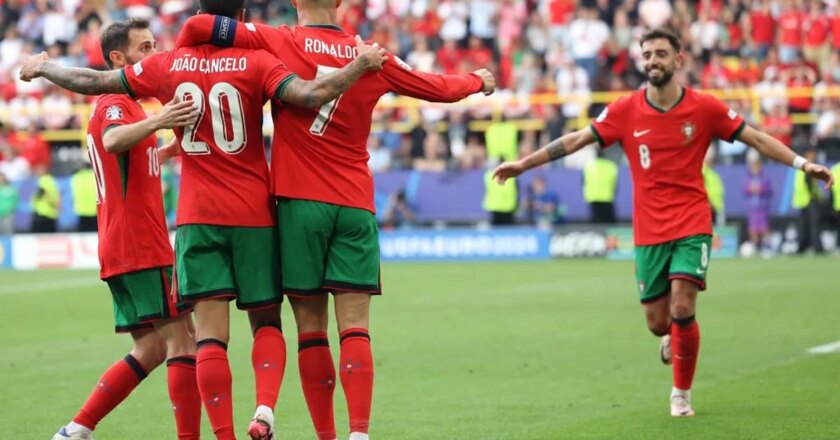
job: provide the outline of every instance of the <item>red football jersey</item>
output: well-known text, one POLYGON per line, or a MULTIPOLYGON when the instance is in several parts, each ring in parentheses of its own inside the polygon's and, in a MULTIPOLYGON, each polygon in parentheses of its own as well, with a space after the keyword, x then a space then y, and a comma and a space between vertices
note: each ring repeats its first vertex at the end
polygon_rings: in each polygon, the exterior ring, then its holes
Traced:
POLYGON ((693 235, 712 233, 711 209, 702 176, 702 167, 705 155, 713 137, 733 141, 746 124, 741 117, 716 98, 689 88, 683 88, 683 96, 673 108, 663 112, 648 101, 643 89, 610 104, 590 126, 600 145, 605 148, 619 141, 628 158, 634 185, 634 236, 636 245, 651 245, 671 241, 693 235))
POLYGON ((183 99, 192 99, 202 112, 197 124, 174 130, 183 149, 181 187, 177 213, 177 224, 204 224, 249 227, 261 227, 274 225, 270 182, 262 132, 263 108, 266 101, 277 95, 294 76, 281 62, 266 52, 204 45, 157 53, 132 66, 123 69, 125 83, 132 96, 153 97, 166 103, 176 94, 183 99))
POLYGON ((160 170, 157 153, 157 137, 153 134, 143 140, 130 150, 120 154, 112 154, 105 151, 101 136, 109 129, 116 126, 130 124, 145 120, 147 116, 139 104, 125 95, 101 95, 96 102, 88 128, 87 140, 88 154, 96 180, 100 273, 102 279, 139 270, 172 265, 174 259, 165 219, 160 178, 160 170))
MULTIPOLYGON (((275 196, 317 201, 375 211, 373 178, 368 166, 367 142, 370 132, 373 109, 382 95, 392 92, 432 101, 455 102, 483 89, 483 81, 477 75, 436 75, 417 72, 393 55, 381 71, 366 74, 337 99, 315 110, 292 106, 275 107, 275 130, 272 143, 272 171, 275 196)), ((335 71, 349 63, 355 58, 355 38, 333 25, 282 27, 247 24, 238 26, 238 30, 220 35, 218 22, 223 18, 198 15, 187 21, 176 45, 191 45, 211 41, 248 48, 265 48, 278 57, 303 79, 310 79, 335 71)))

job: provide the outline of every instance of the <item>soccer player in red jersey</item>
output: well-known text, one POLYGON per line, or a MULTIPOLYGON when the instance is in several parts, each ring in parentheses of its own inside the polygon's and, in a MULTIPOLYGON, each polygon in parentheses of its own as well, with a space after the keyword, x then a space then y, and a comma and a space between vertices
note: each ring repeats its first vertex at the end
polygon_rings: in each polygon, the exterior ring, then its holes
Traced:
MULTIPOLYGON (((100 421, 127 397, 146 376, 166 359, 170 400, 174 409, 179 440, 199 440, 201 404, 195 376, 195 342, 189 330, 189 314, 176 307, 171 292, 173 253, 164 215, 156 131, 188 125, 197 115, 189 102, 169 102, 159 114, 148 117, 138 103, 124 95, 104 95, 99 97, 92 113, 87 136, 88 155, 95 175, 99 242, 100 275, 112 292, 116 332, 129 332, 134 342, 132 352, 107 370, 80 411, 67 426, 62 427, 52 439, 93 439, 92 432, 100 421)), ((102 50, 111 69, 119 69, 155 53, 155 41, 145 20, 133 19, 114 23, 105 29, 101 38, 102 50)))
POLYGON ((494 173, 497 181, 503 182, 531 169, 573 153, 596 141, 603 149, 619 142, 629 160, 634 186, 634 228, 636 271, 639 293, 649 330, 656 336, 663 336, 660 351, 663 362, 673 364, 673 387, 670 400, 672 416, 692 416, 691 389, 699 348, 699 329, 694 317, 697 292, 705 289, 712 232, 711 210, 703 184, 701 171, 705 154, 713 137, 730 141, 738 139, 770 158, 801 170, 831 186, 833 177, 824 166, 808 162, 771 136, 747 126, 739 115, 712 96, 681 86, 673 78, 674 73, 683 63, 680 40, 668 31, 654 30, 642 36, 641 45, 649 86, 609 105, 589 127, 563 136, 523 159, 499 165, 494 173))
MULTIPOLYGON (((397 57, 395 62, 386 64, 382 71, 366 75, 339 97, 316 110, 284 106, 275 110, 272 165, 274 195, 278 198, 278 219, 284 292, 289 298, 296 317, 299 336, 299 368, 303 390, 318 439, 332 440, 337 437, 333 414, 333 396, 336 373, 328 342, 328 292, 334 294, 340 345, 339 376, 347 400, 351 440, 368 439, 374 373, 369 331, 370 296, 380 294, 378 229, 374 214, 374 182, 368 166, 367 140, 369 136, 373 109, 382 95, 392 92, 433 101, 453 102, 477 92, 491 93, 495 87, 494 77, 486 70, 464 75, 436 75, 413 71, 397 57)), ((336 25, 336 9, 341 2, 336 0, 294 0, 300 26, 275 28, 251 24, 239 25, 236 32, 218 33, 221 17, 196 16, 187 21, 176 46, 211 43, 269 50, 303 78, 316 78, 348 64, 354 59, 353 38, 336 25)))
MULTIPOLYGON (((336 98, 366 71, 380 69, 388 57, 375 45, 369 46, 357 39, 351 49, 359 52, 358 58, 332 74, 313 81, 301 80, 267 52, 205 45, 158 53, 115 74, 63 67, 46 61, 42 55, 26 61, 20 73, 23 79, 42 76, 69 90, 85 94, 116 93, 153 97, 165 103, 174 96, 192 101, 201 114, 194 124, 175 131, 184 153, 176 235, 176 273, 179 301, 195 305, 197 356, 197 382, 207 412, 217 439, 233 439, 232 380, 226 351, 229 338, 229 300, 236 299, 238 308, 247 310, 254 335, 252 358, 256 382, 257 411, 249 432, 252 438, 272 439, 273 413, 285 366, 285 345, 280 328, 279 304, 281 300, 277 241, 268 169, 264 153, 261 123, 263 106, 269 98, 314 109, 336 98)), ((201 10, 223 17, 216 30, 221 37, 236 32, 232 18, 243 16, 243 0, 200 0, 201 10)))

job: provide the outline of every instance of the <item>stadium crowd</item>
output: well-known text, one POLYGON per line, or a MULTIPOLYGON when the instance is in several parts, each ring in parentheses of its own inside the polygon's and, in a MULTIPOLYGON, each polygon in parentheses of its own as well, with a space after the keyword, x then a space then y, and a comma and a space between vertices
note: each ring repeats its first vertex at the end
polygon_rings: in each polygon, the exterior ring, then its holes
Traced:
MULTIPOLYGON (((494 110, 485 106, 464 106, 445 111, 435 108, 414 109, 391 105, 376 114, 377 129, 370 139, 371 167, 374 171, 411 168, 429 170, 484 168, 490 133, 469 123, 474 120, 500 119, 535 120, 539 123, 517 133, 522 154, 563 133, 580 115, 595 116, 603 106, 592 102, 591 92, 631 90, 643 83, 638 39, 645 30, 665 25, 680 30, 685 47, 687 67, 680 72, 682 83, 709 89, 753 89, 761 95, 760 106, 751 106, 747 95, 730 103, 734 109, 796 149, 815 143, 828 150, 836 149, 840 130, 836 91, 831 90, 840 80, 840 8, 818 0, 674 0, 345 0, 340 10, 341 27, 383 44, 417 70, 448 73, 466 72, 486 66, 496 73, 502 90, 494 99, 526 98, 494 110), (558 97, 562 104, 526 103, 532 93, 558 97), (814 87, 813 94, 786 96, 791 87, 814 87), (810 114, 802 124, 794 125, 792 114, 810 114)), ((84 97, 73 95, 40 81, 25 83, 17 80, 17 66, 22 58, 43 50, 67 65, 105 68, 98 38, 103 25, 113 20, 136 16, 151 18, 159 49, 171 49, 180 24, 197 9, 193 2, 181 0, 0 0, 0 107, 2 168, 11 180, 49 163, 48 148, 38 132, 78 127, 82 124, 72 105, 88 102, 84 97)), ((249 20, 276 25, 294 23, 294 11, 289 1, 254 0, 249 5, 249 20)), ((740 160, 746 146, 719 144, 722 160, 740 160)))

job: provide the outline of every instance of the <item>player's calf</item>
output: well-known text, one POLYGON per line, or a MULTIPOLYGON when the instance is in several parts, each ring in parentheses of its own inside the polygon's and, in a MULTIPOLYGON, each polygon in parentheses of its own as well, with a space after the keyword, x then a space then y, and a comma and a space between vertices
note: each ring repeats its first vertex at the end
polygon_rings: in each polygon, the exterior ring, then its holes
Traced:
POLYGON ((250 438, 254 440, 272 440, 274 436, 274 411, 284 374, 286 362, 286 346, 280 324, 279 305, 248 312, 249 318, 254 335, 254 340, 252 350, 252 365, 254 370, 256 391, 256 409, 247 431, 250 438))

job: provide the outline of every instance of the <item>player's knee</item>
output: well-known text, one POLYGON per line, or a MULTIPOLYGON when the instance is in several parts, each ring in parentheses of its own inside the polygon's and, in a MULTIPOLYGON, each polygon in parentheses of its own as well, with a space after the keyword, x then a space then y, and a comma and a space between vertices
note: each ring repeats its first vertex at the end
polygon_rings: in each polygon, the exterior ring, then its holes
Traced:
POLYGON ((687 302, 675 302, 671 304, 670 310, 672 318, 685 318, 693 316, 695 313, 695 309, 693 303, 685 301, 687 302))
POLYGON ((352 298, 348 297, 341 298, 346 300, 337 300, 336 312, 339 329, 339 331, 349 328, 368 328, 369 324, 369 295, 364 298, 359 296, 359 294, 342 294, 345 295, 357 295, 352 298))
POLYGON ((252 333, 255 333, 261 327, 269 326, 274 327, 282 331, 279 307, 269 307, 271 308, 252 311, 248 311, 249 320, 251 327, 252 333))
POLYGON ((166 345, 162 339, 156 337, 154 338, 147 338, 144 340, 137 341, 133 350, 132 351, 132 356, 149 372, 164 362, 167 354, 167 349, 166 345))
POLYGON ((327 304, 327 296, 323 294, 323 297, 303 298, 294 298, 290 299, 294 314, 298 333, 327 332, 329 319, 327 304))
POLYGON ((656 336, 662 336, 668 334, 670 330, 670 321, 667 317, 651 316, 647 316, 647 325, 650 332, 656 336))

